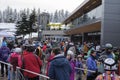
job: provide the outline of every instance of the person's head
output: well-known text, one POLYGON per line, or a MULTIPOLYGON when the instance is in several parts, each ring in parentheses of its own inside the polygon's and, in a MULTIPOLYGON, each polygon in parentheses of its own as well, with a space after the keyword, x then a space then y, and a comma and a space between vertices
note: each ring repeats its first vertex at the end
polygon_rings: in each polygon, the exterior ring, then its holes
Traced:
POLYGON ((25 44, 22 45, 22 50, 27 50, 27 45, 25 44))
POLYGON ((62 54, 61 53, 61 49, 59 47, 55 47, 57 48, 54 48, 52 52, 54 53, 54 55, 62 54))
POLYGON ((95 50, 91 50, 91 51, 90 55, 95 57, 96 55, 96 51, 95 50))
POLYGON ((112 71, 116 71, 117 69, 115 60, 111 58, 106 58, 104 61, 104 69, 109 75, 112 71))
POLYGON ((27 49, 25 49, 29 52, 34 52, 35 50, 35 46, 31 45, 27 45, 27 49))
POLYGON ((4 36, 3 41, 6 41, 6 37, 5 38, 4 36))
POLYGON ((105 48, 108 53, 111 53, 113 48, 112 44, 108 43, 106 45, 105 43, 105 48))
POLYGON ((82 55, 78 55, 77 58, 77 60, 81 61, 82 59, 82 55))
POLYGON ((74 58, 74 53, 70 50, 68 50, 67 53, 67 57, 65 57, 69 60, 72 60, 70 59, 74 58))

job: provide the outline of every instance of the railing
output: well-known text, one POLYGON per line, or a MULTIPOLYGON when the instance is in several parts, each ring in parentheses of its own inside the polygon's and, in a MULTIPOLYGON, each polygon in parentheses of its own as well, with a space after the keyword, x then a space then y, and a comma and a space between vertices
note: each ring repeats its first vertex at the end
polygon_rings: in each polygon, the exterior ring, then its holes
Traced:
MULTIPOLYGON (((21 71, 25 71, 29 73, 35 74, 35 75, 39 76, 39 80, 53 80, 51 79, 47 76, 43 74, 36 73, 26 69, 23 69, 19 67, 16 68, 15 75, 16 75, 15 78, 14 77, 12 77, 11 73, 12 75, 13 71, 12 69, 10 71, 10 68, 13 68, 13 66, 11 64, 1 61, 0 62, 1 63, 8 65, 8 77, 10 80, 14 80, 13 79, 14 78, 14 79, 15 80, 26 80, 26 79, 23 75, 21 71)), ((87 76, 87 72, 90 72, 95 73, 95 71, 90 70, 89 71, 86 67, 82 68, 75 67, 75 69, 82 70, 86 73, 85 74, 82 80, 86 80, 87 76)), ((84 63, 85 66, 85 62, 87 61, 82 62, 84 63)), ((119 77, 120 79, 120 76, 119 77)))
MULTIPOLYGON (((39 80, 52 80, 47 76, 42 74, 36 73, 26 69, 22 69, 19 67, 17 67, 15 73, 13 74, 17 75, 15 76, 15 80, 26 80, 26 79, 23 75, 21 71, 25 71, 29 73, 35 74, 35 75, 39 76, 39 80)), ((1 63, 8 65, 8 78, 11 80, 13 80, 12 74, 10 73, 13 73, 13 70, 12 71, 13 67, 11 64, 1 61, 0 62, 1 63), (11 71, 10 69, 11 67, 11 71)))
MULTIPOLYGON (((19 66, 18 68, 17 66, 15 74, 16 76, 15 75, 15 80, 26 80, 26 79, 23 75, 21 71, 25 71, 39 76, 39 80, 51 80, 48 76, 41 74, 36 73, 29 70, 23 69, 22 70, 19 66)), ((94 72, 93 73, 96 71, 89 70, 85 69, 87 68, 79 68, 75 67, 75 69, 77 69, 85 71, 86 74, 84 75, 86 78, 87 74, 88 71, 90 72, 94 72)), ((9 70, 8 70, 10 75, 7 76, 11 79, 9 80, 13 80, 13 78, 11 74, 13 73, 11 69, 11 71, 9 70)), ((9 68, 11 67, 12 69, 12 65, 8 63, 1 61, 0 62, 1 63, 8 65, 8 69, 9 68)), ((84 80, 86 80, 85 78, 84 80)), ((85 62, 85 61, 84 60, 84 62, 85 62)))
POLYGON ((66 31, 69 31, 73 29, 79 28, 90 24, 96 23, 101 21, 101 18, 95 18, 97 19, 88 20, 90 21, 83 22, 79 24, 75 24, 74 27, 66 31))

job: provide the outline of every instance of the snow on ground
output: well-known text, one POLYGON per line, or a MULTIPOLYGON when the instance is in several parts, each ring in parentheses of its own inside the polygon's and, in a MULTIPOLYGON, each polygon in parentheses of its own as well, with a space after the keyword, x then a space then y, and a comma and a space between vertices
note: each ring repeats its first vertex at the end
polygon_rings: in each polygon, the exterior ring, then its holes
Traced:
POLYGON ((0 23, 0 31, 1 29, 9 32, 15 32, 16 31, 15 28, 16 27, 14 23, 0 23))

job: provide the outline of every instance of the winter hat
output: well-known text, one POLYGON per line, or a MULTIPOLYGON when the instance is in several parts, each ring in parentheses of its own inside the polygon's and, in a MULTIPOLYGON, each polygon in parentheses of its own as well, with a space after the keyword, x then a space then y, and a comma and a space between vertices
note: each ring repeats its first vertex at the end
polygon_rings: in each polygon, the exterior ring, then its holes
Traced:
POLYGON ((67 55, 69 55, 73 58, 74 57, 74 53, 70 50, 68 50, 67 53, 67 55))
POLYGON ((20 48, 15 48, 15 51, 13 52, 20 53, 22 52, 22 49, 20 48))
POLYGON ((111 58, 107 58, 106 60, 105 58, 104 65, 104 69, 107 71, 113 71, 117 70, 116 64, 115 60, 111 58))

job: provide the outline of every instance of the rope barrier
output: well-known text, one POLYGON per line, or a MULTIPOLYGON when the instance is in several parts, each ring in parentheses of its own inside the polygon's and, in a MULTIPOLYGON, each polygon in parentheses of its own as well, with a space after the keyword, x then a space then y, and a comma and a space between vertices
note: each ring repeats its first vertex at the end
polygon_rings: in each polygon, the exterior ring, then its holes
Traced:
POLYGON ((75 67, 75 69, 78 69, 90 72, 95 73, 96 71, 86 69, 82 68, 75 67))
MULTIPOLYGON (((18 69, 31 73, 45 78, 50 79, 48 76, 34 72, 31 71, 26 69, 23 69, 19 67, 17 67, 18 69)), ((5 65, 12 66, 11 64, 1 61, 0 62, 0 63, 7 64, 5 65)))
MULTIPOLYGON (((30 73, 43 77, 48 78, 46 79, 51 79, 49 77, 38 73, 33 72, 29 70, 20 68, 21 67, 17 67, 17 68, 30 73)), ((91 72, 94 73, 96 72, 94 71, 82 68, 75 67, 75 69, 78 69, 91 72)), ((13 66, 11 64, 1 61, 0 62, 1 63, 11 66, 13 66)))

